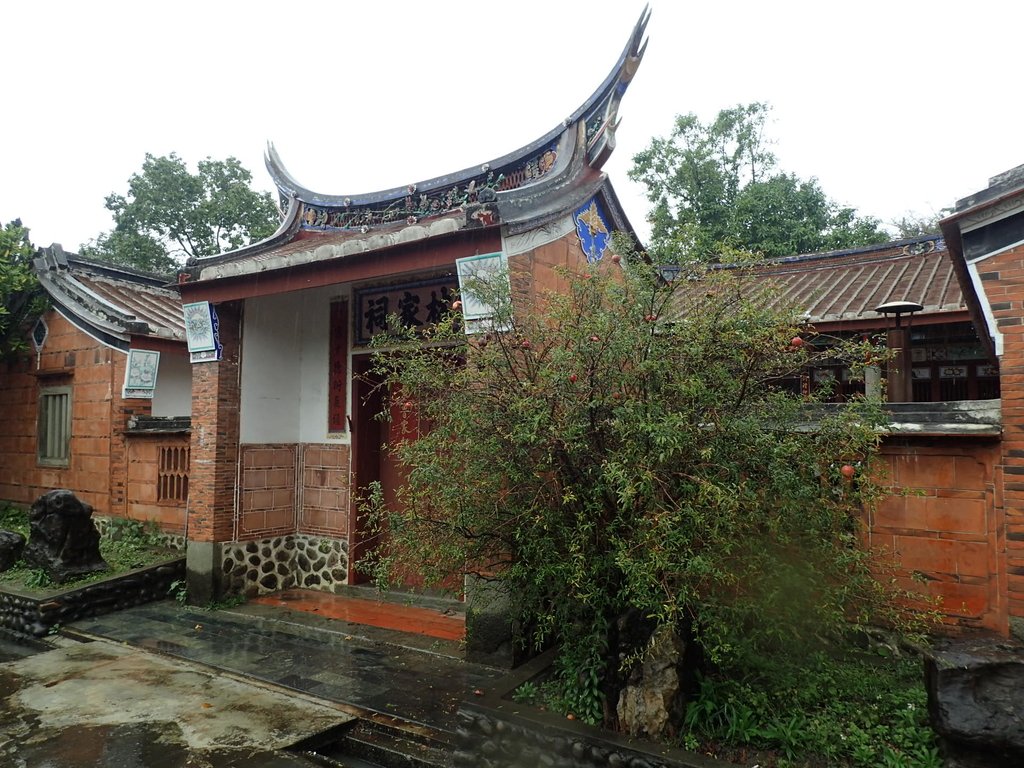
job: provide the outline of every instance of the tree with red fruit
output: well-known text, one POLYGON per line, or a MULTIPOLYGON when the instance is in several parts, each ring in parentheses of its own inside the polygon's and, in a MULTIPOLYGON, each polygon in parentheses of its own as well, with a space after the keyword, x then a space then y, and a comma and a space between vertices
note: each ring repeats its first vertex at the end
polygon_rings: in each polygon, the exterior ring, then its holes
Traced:
MULTIPOLYGON (((585 271, 540 307, 512 307, 501 285, 473 287, 495 311, 491 327, 504 329, 466 338, 454 312, 431 333, 431 346, 415 335, 382 339, 376 373, 400 392, 415 393, 422 417, 434 426, 433 432, 388 446, 408 472, 399 507, 388 509, 377 492, 365 505, 390 530, 392 547, 377 560, 377 576, 385 581, 394 568, 415 563, 429 583, 440 584, 467 571, 503 584, 529 645, 558 644, 557 678, 570 711, 585 720, 615 725, 619 691, 657 626, 667 627, 718 666, 749 670, 760 659, 797 654, 887 609, 885 585, 873 579, 858 538, 861 494, 871 492, 868 471, 859 484, 844 483, 836 470, 852 458, 869 467, 878 440, 876 407, 867 401, 832 407, 808 429, 807 402, 777 383, 822 353, 791 343, 803 330, 797 309, 768 299, 764 285, 752 287, 726 270, 711 270, 668 284, 635 255, 623 260, 629 269, 585 271)), ((829 357, 868 360, 864 348, 830 348, 829 357)))

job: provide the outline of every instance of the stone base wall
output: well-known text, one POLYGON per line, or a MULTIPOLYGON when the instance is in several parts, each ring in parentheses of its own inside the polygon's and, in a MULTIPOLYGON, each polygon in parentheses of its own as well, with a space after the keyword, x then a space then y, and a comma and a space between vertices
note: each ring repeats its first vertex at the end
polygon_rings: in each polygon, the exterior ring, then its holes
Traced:
POLYGON ((43 596, 11 591, 0 592, 0 634, 18 639, 44 636, 55 626, 85 617, 100 615, 132 606, 166 598, 173 582, 182 580, 185 576, 185 560, 181 559, 142 569, 103 581, 43 596))
POLYGON ((641 739, 622 736, 511 700, 513 692, 523 683, 540 680, 546 675, 554 657, 554 651, 548 651, 527 662, 495 683, 490 690, 478 692, 478 698, 459 705, 453 765, 457 768, 535 768, 541 766, 564 768, 605 768, 610 765, 637 768, 736 768, 733 764, 641 739))
MULTIPOLYGON (((184 535, 179 534, 169 533, 163 530, 153 531, 153 535, 159 537, 164 546, 171 549, 182 552, 186 549, 187 539, 184 535)), ((106 539, 110 538, 110 532, 112 525, 111 520, 120 520, 123 518, 116 518, 105 516, 99 516, 93 515, 92 519, 95 526, 101 537, 106 539)))
POLYGON ((515 715, 506 702, 503 708, 491 708, 473 703, 464 703, 459 707, 454 764, 457 768, 534 768, 538 766, 556 766, 560 768, 605 768, 609 766, 626 766, 640 768, 725 768, 730 764, 652 743, 644 744, 636 740, 627 741, 597 728, 577 723, 567 723, 564 718, 558 718, 559 723, 547 722, 542 718, 522 717, 523 707, 517 706, 515 715))
POLYGON ((347 584, 348 553, 346 540, 302 534, 290 534, 260 540, 220 543, 221 583, 224 594, 253 596, 296 587, 333 591, 333 587, 347 584))

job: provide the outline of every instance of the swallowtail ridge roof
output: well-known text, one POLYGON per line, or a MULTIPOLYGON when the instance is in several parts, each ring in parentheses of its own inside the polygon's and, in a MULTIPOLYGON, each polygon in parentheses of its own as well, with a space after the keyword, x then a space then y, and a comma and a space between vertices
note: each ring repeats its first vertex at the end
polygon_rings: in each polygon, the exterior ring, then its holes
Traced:
POLYGON ((646 47, 645 31, 651 13, 645 6, 612 70, 589 98, 556 127, 517 150, 487 162, 407 186, 361 194, 323 194, 308 189, 291 176, 271 143, 264 158, 286 212, 281 226, 272 237, 238 250, 194 261, 192 280, 207 280, 248 275, 360 253, 477 228, 505 226, 511 235, 541 225, 577 208, 598 194, 619 229, 631 230, 601 169, 614 148, 620 102, 641 63, 646 47))

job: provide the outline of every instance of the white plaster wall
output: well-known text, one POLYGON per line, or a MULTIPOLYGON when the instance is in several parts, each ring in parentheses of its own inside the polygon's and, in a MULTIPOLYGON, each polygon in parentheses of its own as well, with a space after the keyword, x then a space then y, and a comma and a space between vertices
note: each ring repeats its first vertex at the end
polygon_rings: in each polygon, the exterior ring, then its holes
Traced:
POLYGON ((330 296, 308 296, 307 309, 303 312, 302 359, 302 377, 300 389, 300 442, 325 442, 327 438, 328 389, 329 373, 329 348, 330 296))
POLYGON ((160 356, 157 384, 152 402, 152 415, 176 417, 191 416, 191 365, 185 352, 177 356, 164 350, 160 356))
POLYGON ((263 297, 246 301, 243 319, 242 348, 240 436, 243 443, 298 442, 298 425, 299 399, 296 395, 300 376, 301 338, 299 314, 301 306, 294 293, 280 296, 263 297))
POLYGON ((335 285, 312 290, 247 300, 244 314, 241 386, 241 442, 248 443, 305 442, 347 442, 347 435, 328 438, 327 426, 330 302, 348 293, 335 285))

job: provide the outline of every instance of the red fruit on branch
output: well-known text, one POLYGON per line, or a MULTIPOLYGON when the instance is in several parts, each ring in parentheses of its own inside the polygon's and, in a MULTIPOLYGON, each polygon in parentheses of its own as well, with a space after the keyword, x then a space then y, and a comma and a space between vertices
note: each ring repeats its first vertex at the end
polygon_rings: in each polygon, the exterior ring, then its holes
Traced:
POLYGON ((453 311, 461 311, 462 307, 462 303, 461 300, 457 300, 452 303, 451 307, 453 311))
POLYGON ((575 374, 570 374, 569 378, 568 376, 570 382, 575 383, 577 380, 577 375, 575 374))
POLYGON ((520 343, 521 348, 525 349, 529 349, 531 348, 531 344, 529 340, 525 339, 520 343))
POLYGON ((802 346, 806 343, 804 339, 799 336, 794 336, 790 341, 790 346, 794 348, 798 348, 802 346))
POLYGON ((848 479, 852 478, 855 475, 856 471, 855 467, 849 464, 846 464, 841 467, 840 471, 843 476, 848 479))

